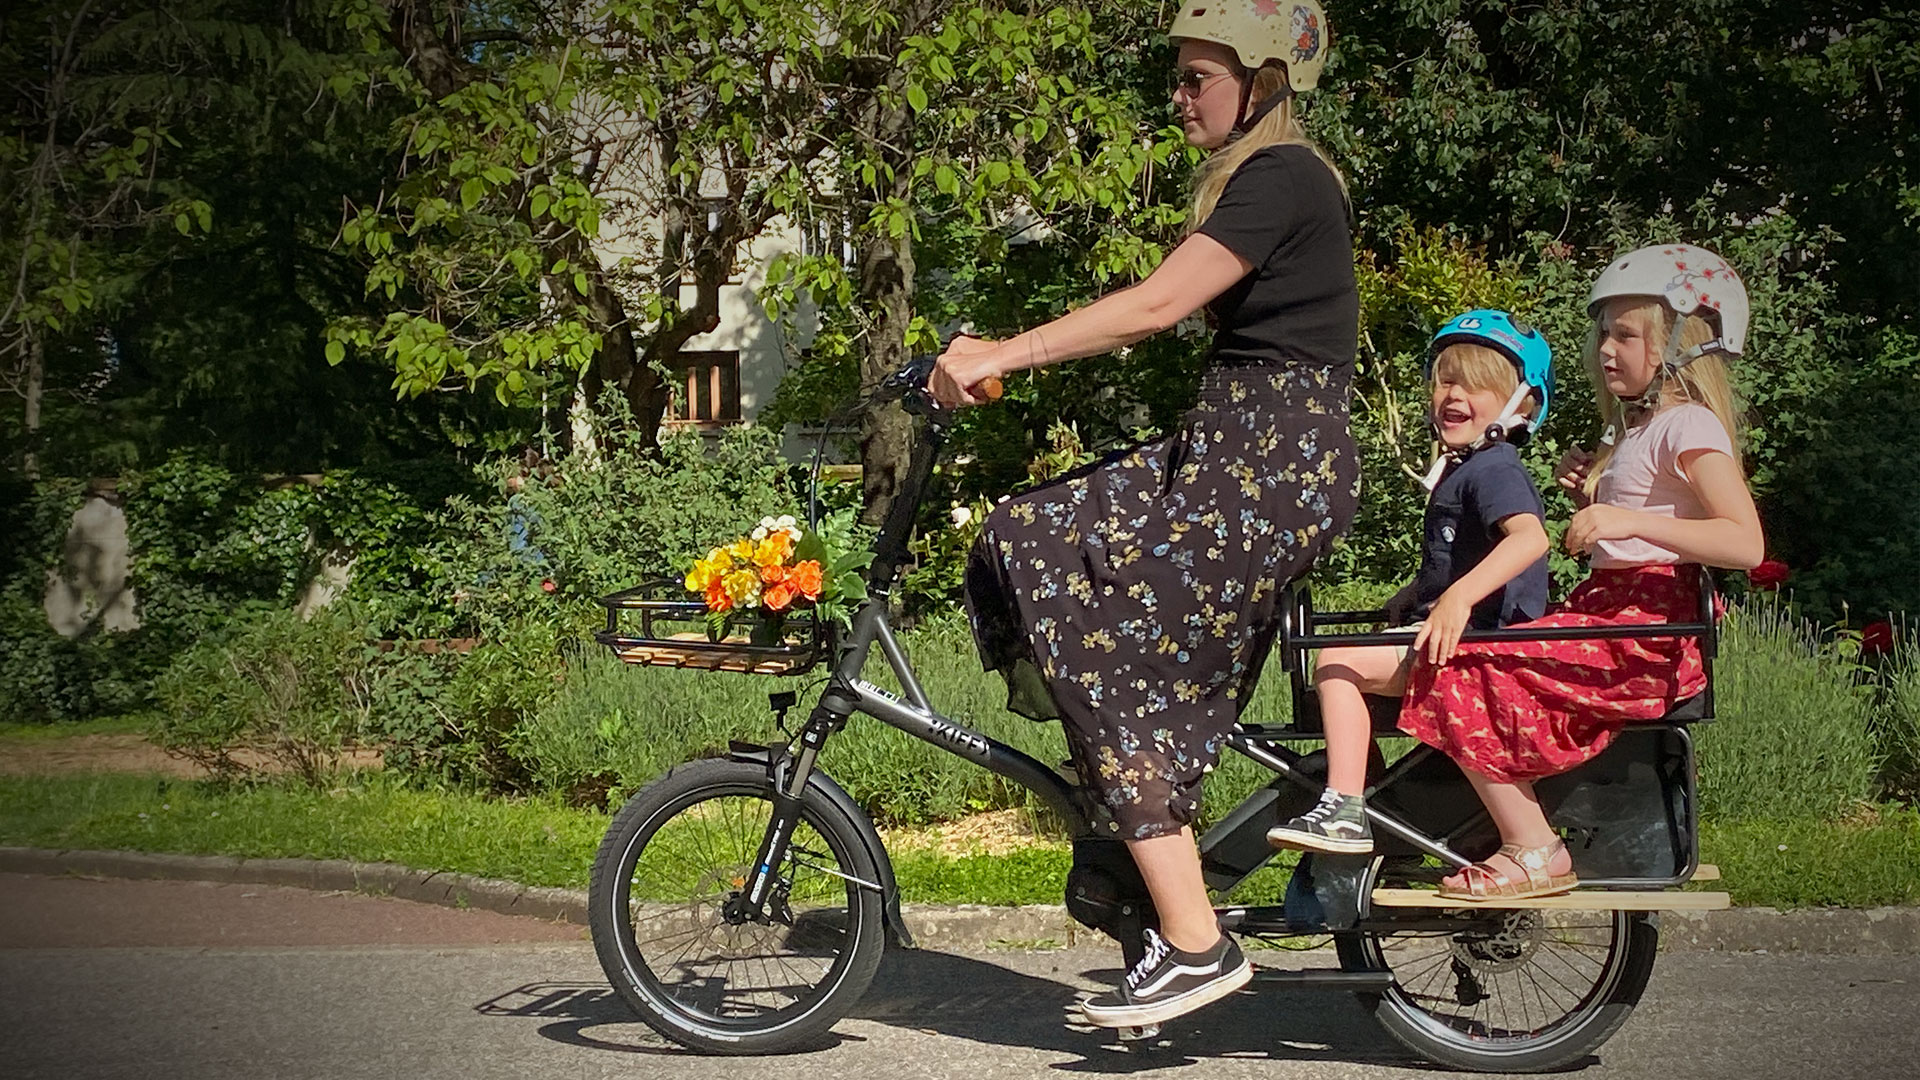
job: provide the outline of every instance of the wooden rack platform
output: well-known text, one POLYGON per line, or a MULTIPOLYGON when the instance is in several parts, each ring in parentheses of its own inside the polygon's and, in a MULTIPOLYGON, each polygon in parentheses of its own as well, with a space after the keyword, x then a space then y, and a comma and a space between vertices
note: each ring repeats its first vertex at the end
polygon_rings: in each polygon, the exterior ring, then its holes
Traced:
POLYGON ((691 632, 672 635, 667 642, 688 642, 686 647, 676 647, 670 644, 638 644, 615 647, 614 652, 623 661, 629 663, 690 669, 763 674, 782 674, 811 662, 810 655, 752 646, 744 636, 711 643, 702 633, 691 632))
POLYGON ((1730 895, 1724 892, 1693 892, 1659 891, 1636 892, 1599 890, 1579 891, 1553 896, 1521 900, 1467 901, 1442 899, 1434 891, 1426 890, 1381 888, 1372 892, 1372 903, 1377 907, 1467 909, 1517 909, 1669 911, 1699 911, 1727 909, 1730 905, 1730 895))

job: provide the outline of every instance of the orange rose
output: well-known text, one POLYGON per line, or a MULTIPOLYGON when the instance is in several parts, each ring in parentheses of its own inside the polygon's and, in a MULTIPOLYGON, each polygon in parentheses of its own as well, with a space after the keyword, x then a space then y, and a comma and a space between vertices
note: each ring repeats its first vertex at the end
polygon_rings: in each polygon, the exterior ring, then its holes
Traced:
POLYGON ((792 572, 787 567, 779 565, 768 565, 760 568, 760 574, 763 584, 769 586, 778 585, 787 580, 792 572))
POLYGON ((784 564, 793 554, 793 540, 785 531, 777 531, 770 534, 756 545, 754 561, 762 567, 784 564))
POLYGON ((768 610, 777 612, 785 610, 793 600, 793 593, 791 587, 786 584, 776 584, 767 588, 762 594, 762 603, 768 610))
POLYGON ((717 612, 724 612, 733 608, 733 601, 726 591, 720 578, 716 577, 707 585, 705 592, 705 602, 710 611, 717 612))
POLYGON ((808 600, 818 600, 823 592, 822 569, 819 562, 814 560, 807 560, 793 565, 788 576, 788 582, 793 589, 808 600))

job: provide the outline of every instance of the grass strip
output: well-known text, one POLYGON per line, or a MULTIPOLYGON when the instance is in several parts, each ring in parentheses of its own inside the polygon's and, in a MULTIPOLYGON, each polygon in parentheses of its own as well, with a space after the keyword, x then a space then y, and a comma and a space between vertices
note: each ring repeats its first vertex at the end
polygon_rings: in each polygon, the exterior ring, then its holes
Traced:
MULTIPOLYGON (((121 774, 88 774, 56 777, 0 777, 0 844, 49 848, 110 849, 258 857, 338 858, 455 871, 543 886, 583 887, 608 816, 546 800, 508 800, 363 782, 326 791, 277 786, 233 787, 121 774)), ((1703 858, 1721 865, 1725 889, 1742 905, 1863 907, 1920 902, 1920 813, 1904 808, 1886 808, 1861 822, 1706 822, 1701 831, 1703 858)), ((1037 846, 997 855, 952 853, 905 845, 892 852, 904 899, 911 904, 995 904, 1058 903, 1070 857, 1062 846, 1037 846)), ((1283 885, 1282 874, 1269 868, 1234 897, 1239 902, 1271 902, 1283 885)))

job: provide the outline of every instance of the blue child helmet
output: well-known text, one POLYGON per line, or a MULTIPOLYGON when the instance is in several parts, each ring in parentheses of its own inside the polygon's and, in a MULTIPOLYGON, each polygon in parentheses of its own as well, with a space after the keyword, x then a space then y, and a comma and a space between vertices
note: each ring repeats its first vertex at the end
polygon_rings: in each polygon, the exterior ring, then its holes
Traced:
POLYGON ((1554 386, 1551 349, 1545 338, 1536 328, 1504 311, 1493 309, 1477 309, 1454 317, 1434 335, 1427 352, 1425 375, 1431 381, 1434 361, 1444 348, 1457 343, 1470 343, 1492 348, 1515 365, 1522 383, 1534 391, 1539 403, 1538 409, 1527 426, 1537 431, 1548 417, 1554 386))

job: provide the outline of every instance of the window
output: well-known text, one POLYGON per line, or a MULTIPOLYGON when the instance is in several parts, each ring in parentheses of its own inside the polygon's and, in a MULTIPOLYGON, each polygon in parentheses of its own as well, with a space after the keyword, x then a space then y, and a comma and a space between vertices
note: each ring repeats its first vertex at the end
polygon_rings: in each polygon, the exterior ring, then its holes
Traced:
POLYGON ((736 423, 742 419, 738 351, 707 351, 703 352, 682 352, 668 362, 674 383, 674 398, 667 419, 671 423, 694 424, 713 424, 736 423))

